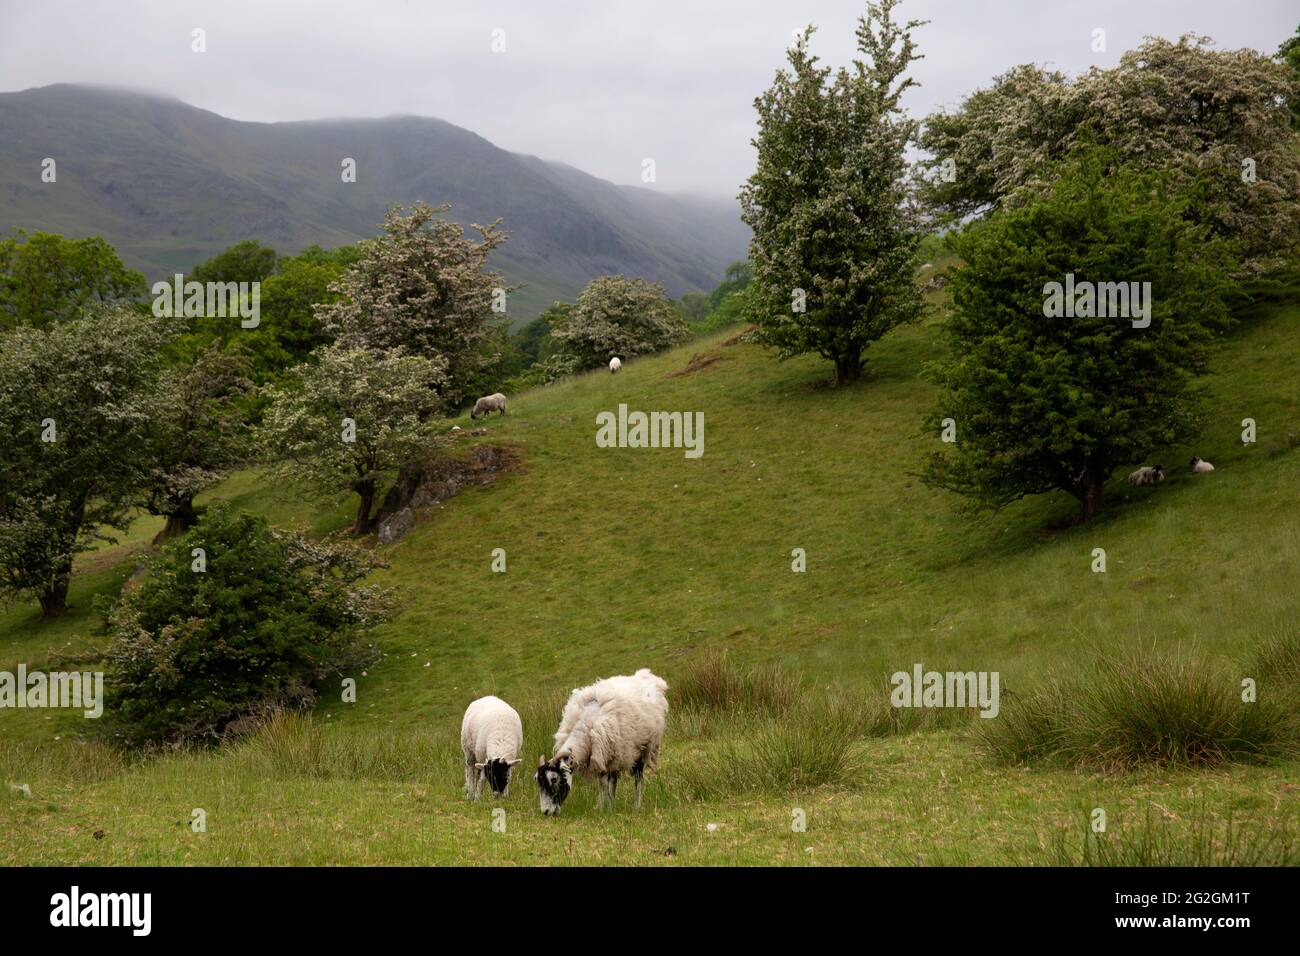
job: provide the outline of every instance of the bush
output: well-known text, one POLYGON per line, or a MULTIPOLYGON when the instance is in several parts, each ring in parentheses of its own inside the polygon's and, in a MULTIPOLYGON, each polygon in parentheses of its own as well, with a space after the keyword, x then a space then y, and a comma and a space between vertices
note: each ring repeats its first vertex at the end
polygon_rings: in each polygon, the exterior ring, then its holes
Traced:
POLYGON ((388 592, 357 584, 376 565, 364 552, 336 545, 308 542, 302 535, 273 530, 263 518, 212 506, 198 524, 152 557, 141 585, 127 593, 106 616, 113 639, 107 655, 113 671, 107 702, 112 727, 131 743, 180 742, 220 738, 238 721, 280 709, 311 704, 326 677, 363 666, 371 657, 359 641, 360 635, 386 617, 391 608, 388 592), (202 548, 206 570, 194 570, 195 550, 202 548))
POLYGON ((1280 700, 1262 697, 1254 703, 1244 703, 1237 677, 1209 664, 1152 651, 1114 660, 1101 658, 1077 677, 1053 678, 1037 693, 1004 701, 998 720, 980 721, 977 732, 987 752, 1009 763, 1051 762, 1106 771, 1127 770, 1149 765, 1202 766, 1232 762, 1263 763, 1300 752, 1297 721, 1280 700))
POLYGON ((665 297, 662 285, 618 275, 597 277, 586 286, 572 309, 554 315, 551 320, 551 334, 564 354, 576 357, 580 370, 593 369, 607 364, 616 355, 624 360, 653 353, 684 342, 690 336, 685 322, 675 305, 665 297))

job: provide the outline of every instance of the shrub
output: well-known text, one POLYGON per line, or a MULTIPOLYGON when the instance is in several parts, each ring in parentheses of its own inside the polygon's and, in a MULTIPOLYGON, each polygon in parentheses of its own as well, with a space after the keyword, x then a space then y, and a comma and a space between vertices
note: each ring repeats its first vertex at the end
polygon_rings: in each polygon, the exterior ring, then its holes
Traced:
POLYGON ((979 722, 977 733, 988 753, 1009 763, 1053 762, 1105 771, 1126 770, 1148 765, 1203 766, 1232 762, 1261 763, 1298 753, 1297 721, 1280 700, 1263 698, 1253 703, 1243 703, 1236 678, 1215 665, 1152 651, 1117 659, 1100 658, 1076 678, 1052 677, 1042 689, 1025 697, 1014 697, 1003 703, 999 719, 979 722))
POLYGON ((650 283, 643 279, 618 275, 597 277, 586 286, 572 309, 554 315, 551 321, 551 334, 566 355, 575 357, 580 369, 593 369, 607 364, 612 357, 619 356, 625 361, 630 358, 654 353, 685 341, 690 336, 684 320, 672 302, 665 297, 662 285, 650 283))
POLYGON ((107 656, 113 672, 108 702, 111 723, 130 743, 177 742, 219 738, 237 721, 282 708, 309 705, 326 676, 364 665, 370 657, 357 638, 385 618, 392 607, 388 592, 357 584, 376 564, 363 552, 333 544, 308 542, 303 536, 272 529, 264 519, 219 505, 211 507, 197 525, 150 558, 145 579, 112 608, 106 618, 113 637, 107 656), (196 549, 202 549, 205 570, 196 570, 196 549))

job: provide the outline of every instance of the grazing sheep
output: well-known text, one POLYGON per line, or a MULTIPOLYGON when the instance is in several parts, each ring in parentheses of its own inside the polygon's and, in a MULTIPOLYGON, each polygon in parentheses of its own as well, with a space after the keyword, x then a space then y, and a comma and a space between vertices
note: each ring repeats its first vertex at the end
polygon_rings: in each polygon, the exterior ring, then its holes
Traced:
POLYGON ((555 738, 555 756, 549 762, 542 756, 535 777, 540 789, 540 808, 547 817, 558 814, 572 787, 574 771, 601 777, 600 806, 613 803, 619 773, 629 772, 635 780, 635 806, 641 805, 644 772, 655 767, 669 707, 664 693, 669 685, 646 668, 630 676, 616 676, 573 691, 566 705, 555 738))
POLYGON ((611 373, 616 373, 621 370, 622 366, 621 360, 617 357, 612 357, 609 363, 609 369, 611 373))
POLYGON ((461 740, 465 761, 465 789, 467 798, 475 801, 479 799, 483 781, 487 779, 495 796, 507 795, 512 767, 522 761, 517 756, 523 745, 523 733, 521 720, 517 712, 506 702, 494 696, 486 696, 473 701, 467 708, 462 722, 461 740))
POLYGON ((1190 468, 1193 473, 1206 473, 1214 471, 1214 467, 1210 462, 1203 460, 1198 457, 1193 457, 1190 461, 1190 468))
POLYGON ((1158 465, 1141 467, 1130 474, 1127 480, 1130 485, 1140 486, 1145 485, 1152 485, 1163 480, 1165 476, 1162 464, 1158 465))
POLYGON ((481 415, 486 416, 493 411, 498 411, 503 417, 506 412, 506 396, 500 392, 482 397, 477 400, 471 412, 471 419, 475 419, 481 415))

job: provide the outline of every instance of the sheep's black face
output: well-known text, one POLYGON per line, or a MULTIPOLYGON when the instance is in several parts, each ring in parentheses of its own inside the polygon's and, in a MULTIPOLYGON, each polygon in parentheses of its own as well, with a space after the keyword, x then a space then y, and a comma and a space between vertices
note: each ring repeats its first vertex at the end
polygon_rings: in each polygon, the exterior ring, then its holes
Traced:
POLYGON ((567 757, 561 757, 548 763, 544 758, 539 758, 539 767, 535 774, 540 793, 540 808, 544 815, 551 816, 558 814, 572 787, 572 760, 567 757))
POLYGON ((510 780, 510 771, 512 764, 504 759, 498 758, 490 761, 486 764, 483 771, 494 796, 503 796, 507 794, 510 780))

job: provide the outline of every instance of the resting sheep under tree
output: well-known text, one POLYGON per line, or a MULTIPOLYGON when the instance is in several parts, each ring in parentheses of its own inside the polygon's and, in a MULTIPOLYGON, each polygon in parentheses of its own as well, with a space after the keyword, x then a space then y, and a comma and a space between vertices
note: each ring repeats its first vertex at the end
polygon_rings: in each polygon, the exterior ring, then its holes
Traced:
POLYGON ((507 795, 512 767, 521 762, 517 755, 523 747, 522 723, 518 713, 507 703, 496 696, 485 696, 474 701, 468 706, 462 721, 461 740, 465 763, 465 789, 467 798, 475 801, 479 799, 484 779, 488 781, 495 796, 507 795))
POLYGON ((471 419, 476 419, 481 415, 485 416, 496 410, 503 416, 506 412, 506 396, 501 393, 495 393, 490 395, 479 398, 476 402, 471 412, 471 419))
POLYGON ((631 773, 635 782, 635 806, 641 805, 644 773, 656 765, 669 705, 664 693, 669 685, 647 669, 640 669, 632 676, 616 676, 573 691, 566 705, 555 738, 555 756, 549 761, 541 756, 535 778, 539 784, 541 810, 547 817, 558 814, 571 789, 574 771, 601 778, 600 807, 613 804, 619 773, 631 773))
POLYGON ((1193 457, 1190 461, 1189 465, 1192 473, 1207 473, 1215 470, 1212 464, 1198 457, 1193 457))
POLYGON ((1158 465, 1141 467, 1131 473, 1127 480, 1130 485, 1138 486, 1155 484, 1163 480, 1165 476, 1162 464, 1158 465))

